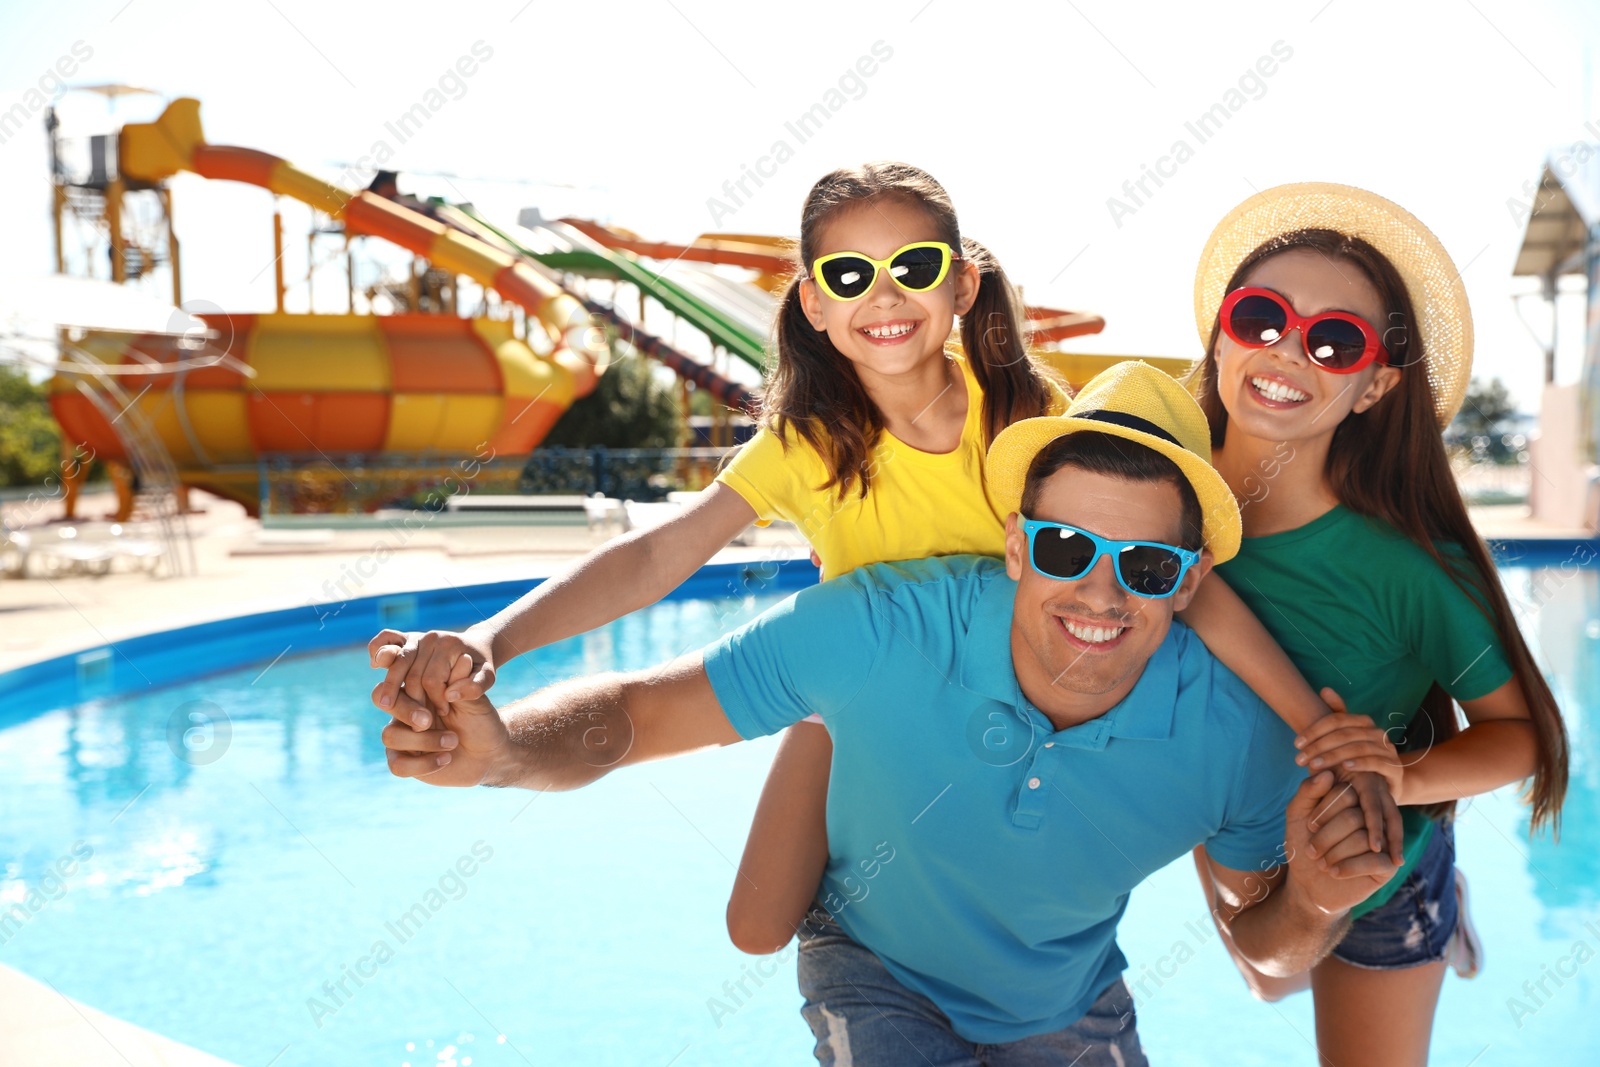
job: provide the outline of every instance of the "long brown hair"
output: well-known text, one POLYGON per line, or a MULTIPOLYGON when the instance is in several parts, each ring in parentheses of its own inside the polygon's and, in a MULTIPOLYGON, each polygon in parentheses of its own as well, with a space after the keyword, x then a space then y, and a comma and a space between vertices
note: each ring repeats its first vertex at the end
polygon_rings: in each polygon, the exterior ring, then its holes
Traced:
MULTIPOLYGON (((1339 500, 1354 512, 1383 520, 1421 547, 1475 602, 1492 623, 1529 708, 1537 745, 1537 767, 1524 795, 1531 805, 1531 831, 1548 822, 1557 833, 1568 777, 1568 744, 1560 708, 1518 629, 1486 545, 1472 525, 1439 433, 1433 390, 1426 369, 1426 341, 1412 327, 1416 320, 1409 292, 1394 265, 1367 241, 1331 229, 1306 229, 1274 237, 1244 258, 1225 289, 1231 293, 1265 259, 1291 249, 1309 248, 1358 268, 1376 288, 1385 310, 1384 344, 1396 366, 1404 366, 1397 386, 1364 412, 1350 412, 1333 433, 1324 474, 1339 500), (1467 567, 1448 561, 1436 544, 1440 542, 1457 544, 1465 554, 1467 567)), ((1460 729, 1452 700, 1436 681, 1426 696, 1410 733, 1417 744, 1430 744, 1454 735, 1460 729)), ((1223 445, 1228 417, 1217 388, 1216 348, 1221 322, 1213 324, 1207 352, 1198 370, 1198 399, 1209 420, 1214 449, 1223 445)), ((1453 813, 1453 802, 1426 806, 1431 817, 1453 813)))
POLYGON ((978 268, 980 282, 975 302, 961 321, 961 340, 969 366, 984 395, 985 448, 1012 420, 1045 414, 1051 395, 1046 372, 1027 352, 1028 335, 1019 301, 996 258, 976 240, 961 238, 956 212, 946 191, 931 175, 907 163, 875 162, 831 172, 813 186, 803 207, 796 271, 783 292, 774 327, 776 362, 762 396, 762 422, 782 439, 790 428, 822 456, 830 475, 819 491, 836 487, 841 499, 855 484, 864 498, 870 482, 869 459, 885 423, 881 412, 867 392, 849 359, 837 350, 826 333, 813 328, 803 312, 799 289, 817 254, 815 243, 821 227, 841 210, 881 198, 898 198, 922 208, 934 223, 940 238, 978 268))

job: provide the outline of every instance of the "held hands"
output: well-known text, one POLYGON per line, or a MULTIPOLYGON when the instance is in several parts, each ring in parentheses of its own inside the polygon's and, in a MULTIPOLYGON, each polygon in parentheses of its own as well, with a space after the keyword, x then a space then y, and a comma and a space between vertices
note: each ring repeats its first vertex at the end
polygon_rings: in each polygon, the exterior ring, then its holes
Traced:
POLYGON ((1364 813, 1370 848, 1377 853, 1386 849, 1396 866, 1403 862, 1403 827, 1398 806, 1404 778, 1404 766, 1388 736, 1367 716, 1349 714, 1341 697, 1332 688, 1324 688, 1320 694, 1333 713, 1316 721, 1294 740, 1300 751, 1295 762, 1314 774, 1325 768, 1333 771, 1339 780, 1352 784, 1364 813))
POLYGON ((1369 850, 1364 816, 1351 785, 1337 782, 1332 772, 1324 771, 1313 775, 1300 785, 1286 812, 1286 843, 1290 880, 1305 901, 1326 914, 1344 913, 1368 897, 1390 879, 1399 866, 1386 856, 1369 850))
MULTIPOLYGON (((394 776, 415 778, 433 785, 465 787, 483 784, 509 747, 509 733, 498 712, 486 697, 478 696, 436 705, 443 710, 436 712, 404 691, 395 692, 392 707, 383 707, 379 700, 389 682, 388 676, 373 689, 372 700, 395 718, 381 731, 388 764, 394 776)), ((465 654, 455 661, 455 669, 441 679, 441 687, 466 687, 472 660, 465 654)), ((401 659, 402 645, 384 644, 372 653, 373 666, 385 670, 401 659)))
POLYGON ((456 699, 467 700, 482 697, 494 683, 496 670, 492 636, 472 628, 462 632, 441 631, 407 632, 385 628, 368 643, 371 667, 387 670, 385 677, 374 690, 373 702, 383 710, 392 711, 403 688, 413 701, 439 708, 456 699), (471 658, 468 671, 453 674, 463 656, 471 658), (386 648, 393 650, 382 664, 378 661, 380 652, 386 648))

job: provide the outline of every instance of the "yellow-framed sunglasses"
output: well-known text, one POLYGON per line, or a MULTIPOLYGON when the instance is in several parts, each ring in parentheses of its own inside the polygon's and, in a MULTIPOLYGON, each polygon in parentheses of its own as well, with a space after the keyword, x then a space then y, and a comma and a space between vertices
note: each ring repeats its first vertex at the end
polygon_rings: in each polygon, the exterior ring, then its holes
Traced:
POLYGON ((946 242, 929 241, 907 244, 882 261, 858 252, 840 251, 819 257, 813 262, 812 276, 824 293, 836 301, 849 302, 862 298, 874 287, 879 270, 886 269, 892 281, 907 292, 926 292, 938 286, 947 276, 952 262, 962 259, 946 242))

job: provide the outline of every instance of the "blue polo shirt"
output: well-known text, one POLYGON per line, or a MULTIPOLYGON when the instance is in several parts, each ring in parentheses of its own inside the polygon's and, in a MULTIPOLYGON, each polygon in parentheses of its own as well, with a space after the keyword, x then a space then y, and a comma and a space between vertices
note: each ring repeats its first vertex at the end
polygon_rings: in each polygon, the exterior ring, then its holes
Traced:
POLYGON ((1282 754, 1293 749, 1288 728, 1181 623, 1175 622, 1126 698, 1096 719, 1059 731, 1022 695, 1011 661, 1010 632, 1016 586, 999 560, 978 556, 948 556, 865 567, 798 593, 704 651, 705 668, 722 709, 743 738, 770 734, 816 711, 835 742, 827 812, 830 857, 820 896, 846 933, 876 954, 899 982, 933 1000, 967 1041, 1001 1043, 1070 1026, 1127 966, 1114 935, 1134 885, 1203 841, 1216 861, 1237 870, 1267 869, 1281 860, 1286 806, 1304 773, 1282 754))

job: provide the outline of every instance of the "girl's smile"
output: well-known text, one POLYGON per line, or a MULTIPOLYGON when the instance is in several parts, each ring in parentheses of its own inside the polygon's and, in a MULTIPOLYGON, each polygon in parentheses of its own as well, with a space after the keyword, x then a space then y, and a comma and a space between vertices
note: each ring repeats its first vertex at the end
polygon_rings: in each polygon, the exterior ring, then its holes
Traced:
POLYGON ((858 332, 865 336, 872 343, 883 346, 889 346, 907 343, 921 327, 921 320, 896 319, 882 322, 872 323, 858 328, 858 332))

